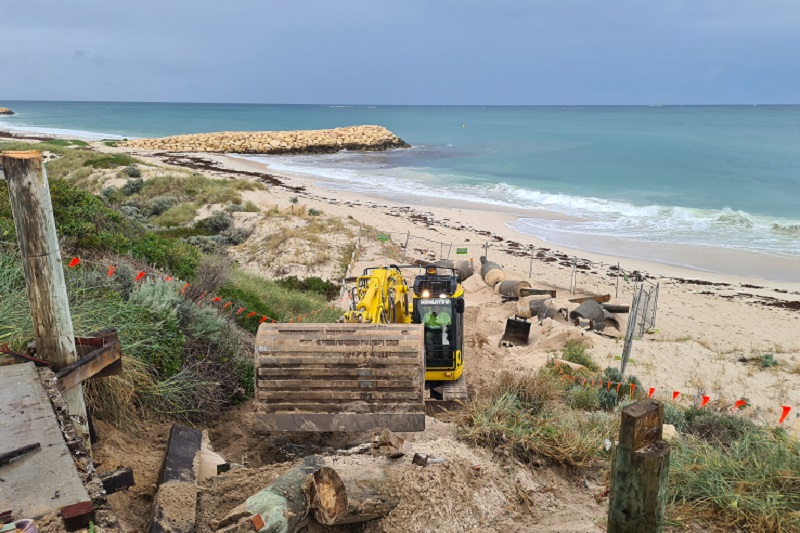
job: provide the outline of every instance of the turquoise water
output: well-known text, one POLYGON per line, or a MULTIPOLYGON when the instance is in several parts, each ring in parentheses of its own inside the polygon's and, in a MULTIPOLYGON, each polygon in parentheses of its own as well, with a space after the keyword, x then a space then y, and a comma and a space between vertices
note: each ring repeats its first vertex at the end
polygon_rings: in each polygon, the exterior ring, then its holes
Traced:
POLYGON ((596 237, 670 245, 718 247, 800 258, 800 106, 681 106, 513 107, 277 105, 19 102, 0 102, 18 112, 16 116, 0 118, 0 127, 42 131, 74 130, 99 137, 160 136, 194 132, 326 128, 358 124, 383 124, 415 148, 381 153, 343 153, 322 156, 260 157, 278 169, 311 173, 331 178, 334 187, 388 194, 413 193, 435 203, 437 198, 465 198, 507 207, 549 210, 554 217, 519 219, 511 227, 555 243, 586 244, 596 237))

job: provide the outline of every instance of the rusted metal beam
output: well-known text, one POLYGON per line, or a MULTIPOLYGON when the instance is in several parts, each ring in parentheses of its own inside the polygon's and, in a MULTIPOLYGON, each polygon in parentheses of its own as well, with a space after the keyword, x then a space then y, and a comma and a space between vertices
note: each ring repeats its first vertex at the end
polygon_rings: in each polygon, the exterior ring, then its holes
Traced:
POLYGON ((584 297, 569 299, 569 302, 582 304, 588 300, 593 300, 598 303, 602 304, 610 301, 611 297, 609 293, 605 295, 601 295, 584 297))

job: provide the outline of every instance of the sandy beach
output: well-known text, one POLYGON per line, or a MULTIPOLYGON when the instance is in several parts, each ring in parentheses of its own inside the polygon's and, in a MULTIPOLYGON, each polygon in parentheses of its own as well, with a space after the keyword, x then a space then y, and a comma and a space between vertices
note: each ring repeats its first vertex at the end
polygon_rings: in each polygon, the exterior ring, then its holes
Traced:
MULTIPOLYGON (((655 387, 655 398, 670 398, 675 390, 688 405, 707 394, 719 408, 744 398, 750 405, 744 413, 766 423, 775 424, 784 404, 800 409, 800 336, 796 333, 800 316, 800 282, 769 282, 753 277, 700 271, 659 263, 556 247, 510 229, 507 223, 532 213, 452 200, 434 203, 413 194, 381 198, 338 188, 338 183, 313 176, 273 172, 263 163, 235 156, 204 153, 157 155, 140 151, 130 152, 155 164, 182 162, 186 166, 205 167, 206 174, 241 177, 242 172, 271 174, 280 184, 263 191, 248 192, 245 196, 265 209, 288 209, 294 196, 308 209, 316 209, 329 216, 355 219, 364 229, 364 237, 380 232, 391 234, 392 242, 402 245, 409 234, 409 259, 455 256, 455 248, 468 248, 466 256, 477 262, 487 249, 489 259, 500 263, 513 278, 530 281, 534 287, 555 287, 560 297, 570 297, 573 257, 585 266, 576 270, 575 294, 610 294, 616 303, 630 304, 634 283, 609 268, 618 264, 625 273, 640 272, 660 286, 657 310, 656 332, 634 342, 629 373, 636 375, 646 387, 655 387), (759 367, 760 356, 771 352, 780 365, 769 368, 759 367), (531 266, 530 245, 546 257, 536 257, 531 266)), ((516 312, 515 302, 497 306, 500 297, 476 276, 465 284, 474 336, 488 339, 486 343, 476 342, 466 370, 471 387, 478 390, 504 369, 535 369, 546 361, 548 353, 560 350, 550 340, 548 328, 533 329, 535 341, 530 347, 498 348, 506 317, 516 312)), ((603 336, 584 331, 583 335, 600 367, 618 366, 623 343, 619 336, 603 336)), ((353 271, 389 260, 362 252, 353 271)), ((121 150, 99 146, 103 150, 121 150)))

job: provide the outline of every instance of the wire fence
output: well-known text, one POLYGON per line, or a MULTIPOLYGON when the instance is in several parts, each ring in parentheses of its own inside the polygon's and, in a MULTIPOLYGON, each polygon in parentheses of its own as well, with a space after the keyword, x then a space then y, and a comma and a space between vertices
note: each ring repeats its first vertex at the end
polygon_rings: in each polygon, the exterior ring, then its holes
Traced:
POLYGON ((487 259, 504 256, 528 259, 528 277, 533 278, 535 262, 555 263, 571 269, 569 293, 574 295, 577 289, 579 274, 588 275, 600 269, 606 269, 615 275, 615 298, 619 297, 620 279, 627 281, 641 281, 645 276, 637 271, 622 268, 619 262, 615 263, 591 260, 568 255, 548 248, 531 245, 526 246, 514 241, 507 241, 498 237, 477 242, 469 240, 459 241, 442 241, 413 234, 409 231, 403 232, 363 229, 358 240, 368 238, 383 242, 390 242, 400 248, 401 254, 400 263, 404 262, 412 257, 422 257, 429 261, 446 260, 468 260, 483 257, 487 259))

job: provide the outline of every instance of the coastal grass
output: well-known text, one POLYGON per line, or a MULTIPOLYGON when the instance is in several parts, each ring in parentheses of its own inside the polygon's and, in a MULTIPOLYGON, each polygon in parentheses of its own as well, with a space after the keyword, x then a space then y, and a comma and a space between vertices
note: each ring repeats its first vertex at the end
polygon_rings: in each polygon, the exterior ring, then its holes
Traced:
POLYGON ((0 142, 0 151, 23 150, 35 150, 49 152, 59 156, 46 162, 46 167, 48 178, 53 179, 67 178, 73 173, 81 169, 90 169, 95 170, 122 167, 144 163, 140 160, 124 153, 107 153, 97 152, 87 148, 83 141, 49 140, 40 143, 22 142, 18 141, 0 142))
POLYGON ((598 371, 599 368, 592 358, 591 354, 580 341, 571 340, 566 343, 563 353, 563 359, 583 366, 591 371, 598 371))
POLYGON ((313 316, 302 320, 315 323, 332 323, 342 316, 341 310, 328 308, 328 299, 311 286, 304 290, 299 286, 291 283, 271 281, 251 273, 235 270, 230 273, 228 280, 219 290, 219 295, 224 299, 236 302, 236 304, 247 308, 248 312, 256 312, 254 316, 249 317, 244 313, 235 316, 237 323, 246 330, 255 333, 263 316, 282 322, 291 320, 296 321, 298 317, 314 311, 322 310, 313 316))
MULTIPOLYGON (((665 422, 676 427, 680 436, 672 443, 665 523, 670 527, 682 529, 691 525, 710 531, 790 532, 800 530, 800 444, 783 430, 759 426, 740 414, 685 407, 673 402, 664 402, 665 422)), ((573 380, 562 378, 573 370, 550 363, 535 373, 521 374, 503 373, 496 381, 496 385, 471 402, 460 416, 460 436, 465 440, 530 465, 555 464, 583 474, 610 469, 611 452, 605 452, 604 439, 613 442, 618 437, 621 409, 633 401, 622 386, 620 396, 612 407, 604 406, 601 395, 606 392, 615 396, 615 388, 607 389, 575 385, 573 380)), ((607 379, 616 371, 607 369, 603 374, 592 374, 593 379, 607 379)))
POLYGON ((195 218, 197 211, 197 206, 193 203, 183 203, 171 207, 162 213, 149 220, 151 224, 168 228, 173 228, 179 226, 183 226, 189 223, 195 218))
POLYGON ((170 195, 178 198, 182 201, 189 201, 199 204, 242 204, 241 192, 259 190, 265 187, 259 182, 237 179, 211 179, 197 173, 193 173, 188 176, 177 175, 159 176, 149 179, 144 182, 140 192, 133 199, 141 200, 170 195))
MULTIPOLYGON (((71 314, 76 334, 83 335, 111 327, 117 328, 123 351, 123 375, 89 381, 87 387, 89 404, 95 415, 113 422, 130 421, 140 415, 193 422, 213 418, 230 406, 252 396, 253 380, 252 347, 244 345, 241 336, 233 324, 217 315, 214 309, 201 307, 179 295, 177 284, 158 282, 133 283, 133 270, 121 267, 112 279, 103 271, 83 266, 65 271, 71 314)), ((21 257, 5 252, 0 259, 0 308, 3 318, 0 328, 0 341, 19 351, 24 351, 27 343, 33 336, 33 327, 28 307, 21 257)))

